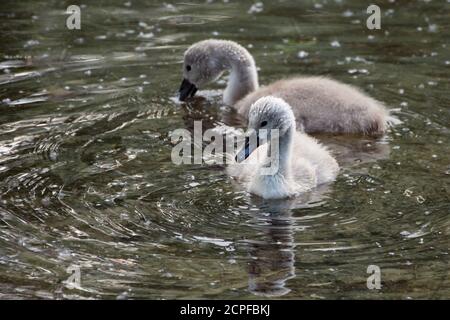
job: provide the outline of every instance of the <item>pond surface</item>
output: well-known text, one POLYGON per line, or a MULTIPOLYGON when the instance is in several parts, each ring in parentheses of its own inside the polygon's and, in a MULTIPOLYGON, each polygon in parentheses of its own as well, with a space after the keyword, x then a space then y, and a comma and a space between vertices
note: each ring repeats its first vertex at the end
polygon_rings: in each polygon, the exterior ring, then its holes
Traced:
POLYGON ((0 5, 0 244, 0 298, 97 298, 108 299, 235 298, 368 299, 449 298, 450 172, 450 52, 450 3, 446 1, 376 1, 382 11, 381 30, 366 29, 366 6, 359 1, 263 1, 262 5, 247 1, 202 1, 190 4, 149 1, 90 1, 81 7, 81 30, 66 29, 66 5, 58 1, 1 1, 0 5), (264 201, 242 191, 226 174, 223 165, 175 165, 171 161, 172 144, 168 133, 179 128, 192 128, 193 120, 203 119, 204 128, 225 125, 243 128, 247 124, 220 102, 226 78, 198 93, 200 97, 186 104, 178 104, 176 97, 181 78, 182 53, 190 44, 206 38, 232 39, 242 44, 256 57, 261 85, 292 75, 326 75, 358 87, 385 103, 401 121, 382 138, 317 136, 334 151, 342 167, 336 182, 291 201, 264 201), (381 290, 367 289, 368 265, 377 265, 381 271, 381 290), (72 289, 65 284, 72 267, 80 271, 81 288, 72 289))

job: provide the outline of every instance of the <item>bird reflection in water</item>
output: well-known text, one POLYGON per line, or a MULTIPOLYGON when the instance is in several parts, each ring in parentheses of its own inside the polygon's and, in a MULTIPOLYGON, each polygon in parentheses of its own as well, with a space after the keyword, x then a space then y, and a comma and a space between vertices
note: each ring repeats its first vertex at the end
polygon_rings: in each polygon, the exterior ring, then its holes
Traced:
POLYGON ((250 252, 251 258, 249 262, 248 273, 249 273, 248 290, 254 294, 264 296, 281 296, 291 292, 285 283, 295 276, 295 258, 294 245, 293 224, 289 215, 284 216, 276 216, 268 217, 266 221, 267 225, 260 228, 264 228, 267 236, 267 241, 257 241, 249 243, 251 247, 250 252))
MULTIPOLYGON (((288 280, 295 277, 295 231, 301 230, 301 226, 295 225, 295 219, 292 215, 294 208, 308 207, 308 202, 315 201, 318 194, 307 193, 295 199, 287 199, 266 201, 260 198, 252 197, 252 203, 258 206, 261 210, 256 212, 251 222, 253 227, 258 230, 262 237, 258 241, 254 240, 250 240, 246 241, 250 257, 248 265, 248 272, 249 276, 248 285, 248 290, 255 295, 262 296, 273 297, 287 295, 290 291, 288 284, 288 280)), ((320 192, 321 195, 325 189, 320 192)))

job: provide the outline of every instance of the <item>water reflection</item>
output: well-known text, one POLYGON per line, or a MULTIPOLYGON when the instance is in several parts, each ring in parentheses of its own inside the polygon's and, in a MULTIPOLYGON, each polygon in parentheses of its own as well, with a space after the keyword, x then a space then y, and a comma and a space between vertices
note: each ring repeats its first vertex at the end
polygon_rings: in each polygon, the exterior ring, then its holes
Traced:
POLYGON ((292 199, 272 200, 265 200, 256 196, 251 196, 251 204, 261 209, 253 214, 253 218, 249 224, 258 233, 258 240, 247 240, 249 256, 248 271, 249 276, 248 285, 248 290, 254 294, 261 296, 274 297, 286 295, 291 291, 288 280, 296 277, 295 264, 296 260, 295 241, 295 233, 303 231, 304 227, 298 224, 293 216, 293 209, 298 209, 311 207, 320 205, 330 190, 328 185, 323 185, 311 192, 306 193, 292 199))
MULTIPOLYGON (((278 212, 274 210, 269 215, 262 219, 264 223, 256 227, 262 230, 265 236, 265 240, 259 241, 248 241, 250 258, 248 268, 249 277, 248 284, 248 290, 255 295, 271 297, 282 296, 291 291, 288 284, 288 280, 295 277, 295 257, 294 234, 293 222, 291 215, 291 211, 278 212)), ((254 217, 259 220, 260 218, 254 217)))

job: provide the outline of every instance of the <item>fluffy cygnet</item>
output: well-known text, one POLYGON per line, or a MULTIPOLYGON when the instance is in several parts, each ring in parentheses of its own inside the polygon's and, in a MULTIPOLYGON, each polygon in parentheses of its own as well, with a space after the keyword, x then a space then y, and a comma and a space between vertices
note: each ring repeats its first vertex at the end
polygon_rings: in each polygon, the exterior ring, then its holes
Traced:
POLYGON ((338 164, 325 147, 320 144, 313 138, 302 132, 297 131, 295 118, 291 107, 283 99, 271 96, 258 99, 251 107, 249 113, 249 124, 244 146, 236 155, 236 162, 227 168, 229 174, 235 177, 244 184, 249 192, 267 199, 278 199, 292 197, 309 190, 318 185, 334 180, 339 170, 338 164), (267 138, 263 139, 262 134, 267 138))
POLYGON ((270 95, 282 98, 291 105, 298 124, 301 124, 308 133, 326 132, 339 133, 360 133, 372 135, 380 135, 386 131, 388 112, 382 103, 368 96, 355 87, 324 77, 299 77, 281 80, 259 89, 257 72, 254 59, 246 49, 233 41, 211 39, 198 42, 191 46, 184 54, 183 75, 184 79, 180 88, 180 100, 182 101, 194 95, 198 89, 218 79, 224 71, 230 71, 230 76, 223 97, 224 103, 235 107, 239 113, 247 117, 251 105, 261 97, 270 95))

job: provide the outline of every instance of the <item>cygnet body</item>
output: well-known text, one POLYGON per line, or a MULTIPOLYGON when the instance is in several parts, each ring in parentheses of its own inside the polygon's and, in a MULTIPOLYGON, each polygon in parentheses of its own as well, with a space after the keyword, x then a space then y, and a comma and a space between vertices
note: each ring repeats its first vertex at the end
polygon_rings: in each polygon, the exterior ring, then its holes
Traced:
POLYGON ((292 197, 309 190, 321 184, 333 181, 338 173, 339 167, 336 161, 330 154, 325 147, 320 144, 313 138, 302 132, 297 131, 295 118, 291 107, 283 99, 271 96, 258 99, 251 107, 249 113, 249 124, 244 146, 236 156, 236 163, 230 165, 227 169, 229 174, 237 178, 249 192, 266 199, 279 199, 292 197), (262 129, 268 135, 265 143, 261 144, 261 135, 262 129), (255 143, 250 143, 252 136, 256 136, 255 143), (274 133, 278 135, 275 140, 274 133))
POLYGON ((241 114, 247 117, 251 105, 261 97, 270 95, 282 98, 291 105, 298 124, 301 124, 308 133, 328 132, 335 133, 361 133, 371 135, 379 135, 385 132, 388 112, 382 103, 368 96, 355 87, 324 77, 299 77, 277 81, 267 86, 259 87, 257 71, 254 59, 246 49, 233 41, 211 39, 198 42, 190 47, 184 54, 183 73, 183 82, 180 88, 180 100, 182 101, 194 95, 197 90, 218 79, 224 71, 230 71, 230 76, 223 97, 224 103, 233 106, 241 114))

